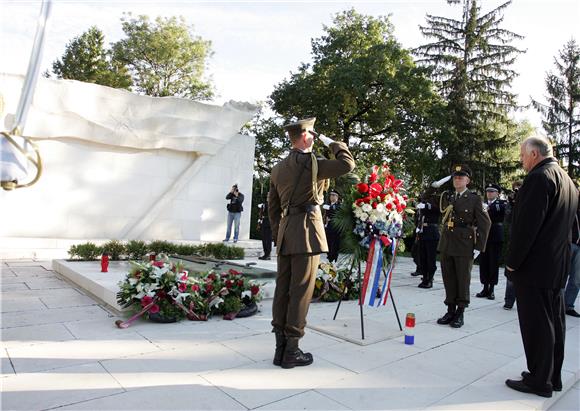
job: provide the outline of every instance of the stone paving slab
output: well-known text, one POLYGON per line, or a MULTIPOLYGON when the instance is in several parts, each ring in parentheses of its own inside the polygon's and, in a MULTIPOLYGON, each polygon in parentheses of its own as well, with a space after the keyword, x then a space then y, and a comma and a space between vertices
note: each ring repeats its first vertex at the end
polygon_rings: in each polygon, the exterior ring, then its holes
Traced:
MULTIPOLYGON (((405 345, 401 335, 363 346, 308 328, 301 344, 302 348, 313 353, 315 360, 313 366, 286 370, 271 365, 274 339, 271 329, 271 300, 262 300, 257 316, 231 321, 214 318, 207 322, 188 322, 161 325, 138 319, 129 329, 121 330, 114 326, 115 316, 79 288, 68 288, 11 290, 2 293, 2 335, 0 350, 2 394, 1 409, 169 410, 176 409, 264 410, 309 409, 540 409, 578 409, 580 366, 580 320, 567 316, 567 341, 563 376, 564 392, 547 399, 510 390, 504 385, 505 378, 517 378, 526 365, 515 310, 503 311, 504 278, 496 289, 496 300, 472 298, 464 327, 458 329, 437 325, 435 321, 444 311, 441 278, 437 274, 434 289, 417 289, 418 279, 408 275, 414 267, 409 259, 400 258, 392 284, 401 322, 408 311, 416 313, 415 345, 405 345)), ((60 284, 61 276, 27 262, 10 266, 3 262, 3 279, 23 278, 23 283, 43 281, 60 284)), ((365 324, 398 330, 392 305, 376 309, 365 309, 365 324)), ((329 321, 337 304, 320 303, 311 305, 309 320, 311 326, 329 321)), ((359 319, 357 302, 344 302, 337 318, 338 324, 348 318, 359 319)), ((347 327, 349 333, 357 335, 361 325, 355 321, 347 327)), ((473 275, 472 294, 480 290, 477 275, 473 275)))

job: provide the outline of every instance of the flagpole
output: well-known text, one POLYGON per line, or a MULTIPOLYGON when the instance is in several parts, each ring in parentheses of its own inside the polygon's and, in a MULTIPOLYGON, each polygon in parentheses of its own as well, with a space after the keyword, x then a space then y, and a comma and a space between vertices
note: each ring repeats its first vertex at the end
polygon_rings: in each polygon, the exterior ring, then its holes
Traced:
POLYGON ((358 265, 358 279, 360 287, 359 298, 360 315, 361 325, 361 335, 363 341, 364 339, 364 329, 363 310, 362 291, 361 270, 361 264, 359 260, 358 265))

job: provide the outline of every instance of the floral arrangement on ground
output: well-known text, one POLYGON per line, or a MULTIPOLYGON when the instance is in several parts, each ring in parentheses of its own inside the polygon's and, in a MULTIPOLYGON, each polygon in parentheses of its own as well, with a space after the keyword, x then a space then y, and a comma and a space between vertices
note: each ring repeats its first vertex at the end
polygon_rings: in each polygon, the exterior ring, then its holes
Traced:
POLYGON ((153 321, 162 322, 173 322, 186 318, 190 320, 205 321, 212 315, 221 314, 226 320, 252 315, 257 312, 257 303, 263 298, 262 285, 249 279, 234 269, 221 273, 214 270, 205 273, 191 274, 183 268, 183 264, 170 262, 166 255, 159 254, 154 261, 142 262, 131 262, 131 268, 125 279, 119 283, 120 290, 117 294, 117 301, 120 306, 133 308, 137 313, 126 321, 116 321, 117 326, 125 328, 142 315, 153 321))
POLYGON ((333 263, 320 263, 317 271, 313 296, 313 301, 330 302, 335 302, 342 298, 344 300, 352 300, 358 298, 360 289, 360 283, 356 272, 343 267, 338 269, 333 263))

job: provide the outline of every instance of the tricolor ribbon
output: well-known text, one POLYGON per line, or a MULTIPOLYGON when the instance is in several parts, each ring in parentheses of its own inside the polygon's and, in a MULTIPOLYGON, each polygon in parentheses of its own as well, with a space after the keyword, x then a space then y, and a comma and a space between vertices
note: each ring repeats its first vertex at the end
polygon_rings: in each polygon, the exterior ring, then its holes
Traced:
POLYGON ((359 300, 359 304, 374 306, 376 301, 380 301, 380 297, 377 297, 383 264, 383 259, 382 242, 378 237, 371 240, 363 281, 361 288, 361 296, 359 300))

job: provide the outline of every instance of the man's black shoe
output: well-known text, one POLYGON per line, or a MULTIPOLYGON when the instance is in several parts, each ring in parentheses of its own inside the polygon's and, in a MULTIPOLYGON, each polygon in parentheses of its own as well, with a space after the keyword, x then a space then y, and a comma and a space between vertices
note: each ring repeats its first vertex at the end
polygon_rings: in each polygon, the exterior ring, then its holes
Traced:
POLYGON ((423 281, 417 286, 420 288, 428 289, 433 287, 433 285, 431 281, 423 281))
POLYGON ((513 308, 513 304, 511 304, 505 303, 503 307, 503 309, 507 310, 511 310, 513 308))
POLYGON ((488 297, 489 293, 488 295, 488 291, 489 290, 485 289, 475 295, 477 296, 475 297, 482 298, 488 297))
POLYGON ((449 324, 453 321, 455 314, 454 312, 447 312, 444 316, 438 319, 437 322, 438 324, 445 325, 449 324))
POLYGON ((520 392, 529 393, 548 398, 552 398, 552 391, 543 391, 537 390, 525 384, 523 380, 515 380, 507 379, 504 383, 510 388, 520 392))
POLYGON ((495 296, 493 292, 491 292, 487 297, 487 299, 491 300, 495 300, 495 296))
POLYGON ((411 276, 420 276, 423 274, 417 271, 414 272, 413 273, 412 271, 411 276))
POLYGON ((454 328, 460 328, 464 325, 463 310, 459 308, 450 324, 450 326, 454 328))
MULTIPOLYGON (((558 392, 562 391, 562 385, 561 381, 557 382, 552 382, 552 387, 553 391, 557 391, 558 392)), ((522 371, 521 376, 525 379, 523 380, 530 378, 531 374, 527 371, 522 371)))
POLYGON ((580 314, 577 312, 572 308, 573 309, 567 309, 566 311, 566 315, 569 315, 573 317, 579 318, 580 316, 580 314))
POLYGON ((270 256, 260 256, 262 257, 258 257, 258 259, 263 260, 271 260, 270 256))

